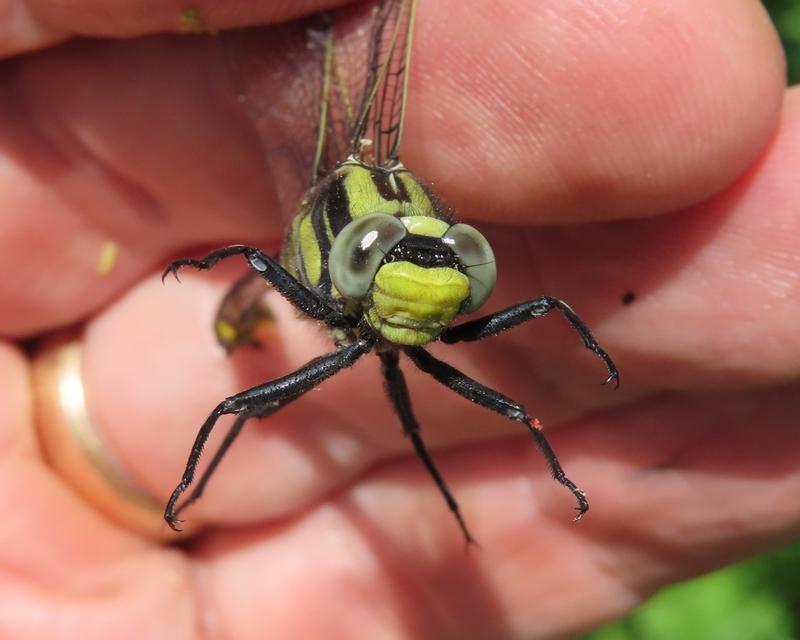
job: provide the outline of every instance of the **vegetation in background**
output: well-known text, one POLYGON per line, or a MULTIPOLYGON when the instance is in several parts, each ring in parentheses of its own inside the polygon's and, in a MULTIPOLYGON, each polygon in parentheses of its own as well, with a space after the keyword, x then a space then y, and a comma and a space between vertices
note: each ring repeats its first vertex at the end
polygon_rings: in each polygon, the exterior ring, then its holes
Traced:
POLYGON ((800 542, 787 548, 663 590, 630 616, 582 637, 583 640, 795 640, 800 637, 800 542))
POLYGON ((786 51, 789 69, 788 74, 789 84, 800 84, 800 0, 764 0, 763 4, 767 9, 778 29, 786 51))
MULTIPOLYGON (((663 590, 628 617, 584 636, 582 640, 796 640, 800 637, 800 541, 787 548, 663 590)), ((780 33, 788 59, 788 80, 790 84, 800 84, 800 0, 763 0, 780 33)))

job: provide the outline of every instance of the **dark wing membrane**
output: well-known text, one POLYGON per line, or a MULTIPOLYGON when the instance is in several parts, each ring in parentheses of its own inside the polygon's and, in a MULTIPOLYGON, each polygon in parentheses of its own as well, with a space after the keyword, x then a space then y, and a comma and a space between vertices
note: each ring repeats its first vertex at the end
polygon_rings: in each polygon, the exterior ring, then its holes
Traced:
MULTIPOLYGON (((309 177, 317 143, 317 129, 321 98, 325 22, 318 19, 288 24, 226 31, 219 35, 234 89, 254 126, 264 151, 264 179, 272 181, 279 200, 281 216, 286 224, 296 212, 300 199, 310 185, 309 177)), ((234 283, 221 302, 216 314, 213 327, 217 342, 229 352, 244 346, 259 344, 257 334, 273 317, 264 297, 270 286, 257 272, 249 271, 234 283)))
POLYGON ((358 4, 288 24, 227 31, 220 35, 234 87, 254 124, 265 152, 266 172, 274 183, 280 200, 283 218, 287 223, 296 212, 302 195, 317 180, 327 174, 348 156, 360 89, 364 84, 366 54, 368 42, 363 24, 370 11, 370 5, 358 4))
POLYGON ((322 45, 325 25, 317 18, 288 24, 227 31, 220 36, 235 91, 250 117, 260 138, 265 154, 265 178, 273 182, 280 201, 282 218, 287 222, 295 213, 302 194, 308 189, 312 163, 315 156, 321 95, 324 49, 322 45))
POLYGON ((367 71, 358 115, 351 137, 351 153, 381 166, 390 166, 398 160, 407 98, 408 69, 412 44, 414 14, 417 0, 385 0, 376 7, 368 54, 367 71), (368 137, 371 147, 365 141, 368 137))

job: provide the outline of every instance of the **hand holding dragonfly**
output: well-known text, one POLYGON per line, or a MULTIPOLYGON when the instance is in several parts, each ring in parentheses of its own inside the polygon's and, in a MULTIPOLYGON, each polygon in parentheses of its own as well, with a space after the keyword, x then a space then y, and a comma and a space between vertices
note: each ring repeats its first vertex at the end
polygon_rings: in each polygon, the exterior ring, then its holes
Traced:
MULTIPOLYGON (((796 330, 798 277, 797 161, 800 115, 796 91, 784 92, 779 44, 758 3, 665 3, 658 14, 634 2, 589 15, 584 4, 492 3, 421 2, 402 159, 490 240, 498 260, 498 284, 488 304, 493 311, 548 291, 579 308, 625 376, 620 392, 599 387, 605 372, 555 318, 440 354, 469 374, 521 400, 539 418, 568 472, 588 493, 593 509, 579 525, 570 522, 571 507, 524 435, 416 374, 407 379, 429 446, 483 549, 467 554, 437 491, 409 449, 375 385, 380 368, 366 359, 280 414, 249 426, 191 516, 209 529, 180 551, 150 543, 106 523, 40 461, 35 443, 26 357, 15 342, 71 323, 84 323, 84 382, 91 415, 118 463, 145 493, 163 499, 174 486, 176 465, 214 399, 284 374, 329 348, 324 333, 273 296, 275 323, 260 348, 225 357, 209 333, 209 321, 229 279, 181 272, 183 286, 161 287, 159 272, 170 258, 236 241, 275 250, 284 224, 276 209, 281 185, 264 173, 263 148, 237 107, 218 41, 174 35, 113 40, 169 30, 180 22, 170 9, 95 11, 88 0, 68 15, 42 2, 25 30, 3 39, 2 172, 3 347, 4 535, 5 601, 17 605, 4 624, 11 637, 42 637, 41 620, 68 601, 73 628, 61 616, 46 627, 48 637, 108 637, 123 627, 139 637, 193 637, 200 619, 219 625, 206 635, 368 637, 376 627, 410 639, 429 636, 528 637, 571 633, 622 613, 660 585, 768 547, 796 535, 800 524, 800 460, 795 410, 800 356, 796 330), (96 255, 109 239, 121 249, 115 269, 99 278, 96 255), (57 44, 73 32, 101 37, 57 44)), ((217 28, 287 19, 271 6, 227 5, 230 14, 207 12, 208 24, 217 28)), ((274 94, 291 96, 297 71, 276 56, 274 94)))

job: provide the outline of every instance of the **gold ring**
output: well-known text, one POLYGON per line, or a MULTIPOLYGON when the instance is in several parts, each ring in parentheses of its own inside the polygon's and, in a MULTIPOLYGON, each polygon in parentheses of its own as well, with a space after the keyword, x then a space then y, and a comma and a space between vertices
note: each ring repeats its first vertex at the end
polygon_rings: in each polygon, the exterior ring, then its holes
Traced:
POLYGON ((34 357, 32 372, 33 379, 35 419, 39 439, 46 462, 90 505, 109 519, 127 529, 157 540, 176 540, 177 536, 163 521, 163 505, 134 486, 121 470, 93 423, 86 402, 82 373, 81 339, 73 333, 50 337, 34 357))

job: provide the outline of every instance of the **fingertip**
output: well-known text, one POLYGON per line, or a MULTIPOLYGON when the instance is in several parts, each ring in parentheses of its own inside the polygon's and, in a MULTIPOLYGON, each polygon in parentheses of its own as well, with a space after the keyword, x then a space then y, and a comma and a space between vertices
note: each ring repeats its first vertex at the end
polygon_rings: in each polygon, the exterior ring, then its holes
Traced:
POLYGON ((708 198, 734 180, 761 153, 777 126, 785 83, 785 63, 776 31, 760 3, 731 3, 725 0, 646 3, 623 1, 596 6, 581 2, 527 2, 520 0, 448 16, 443 3, 421 3, 404 158, 466 216, 514 223, 586 221, 648 216, 678 209, 708 198))

